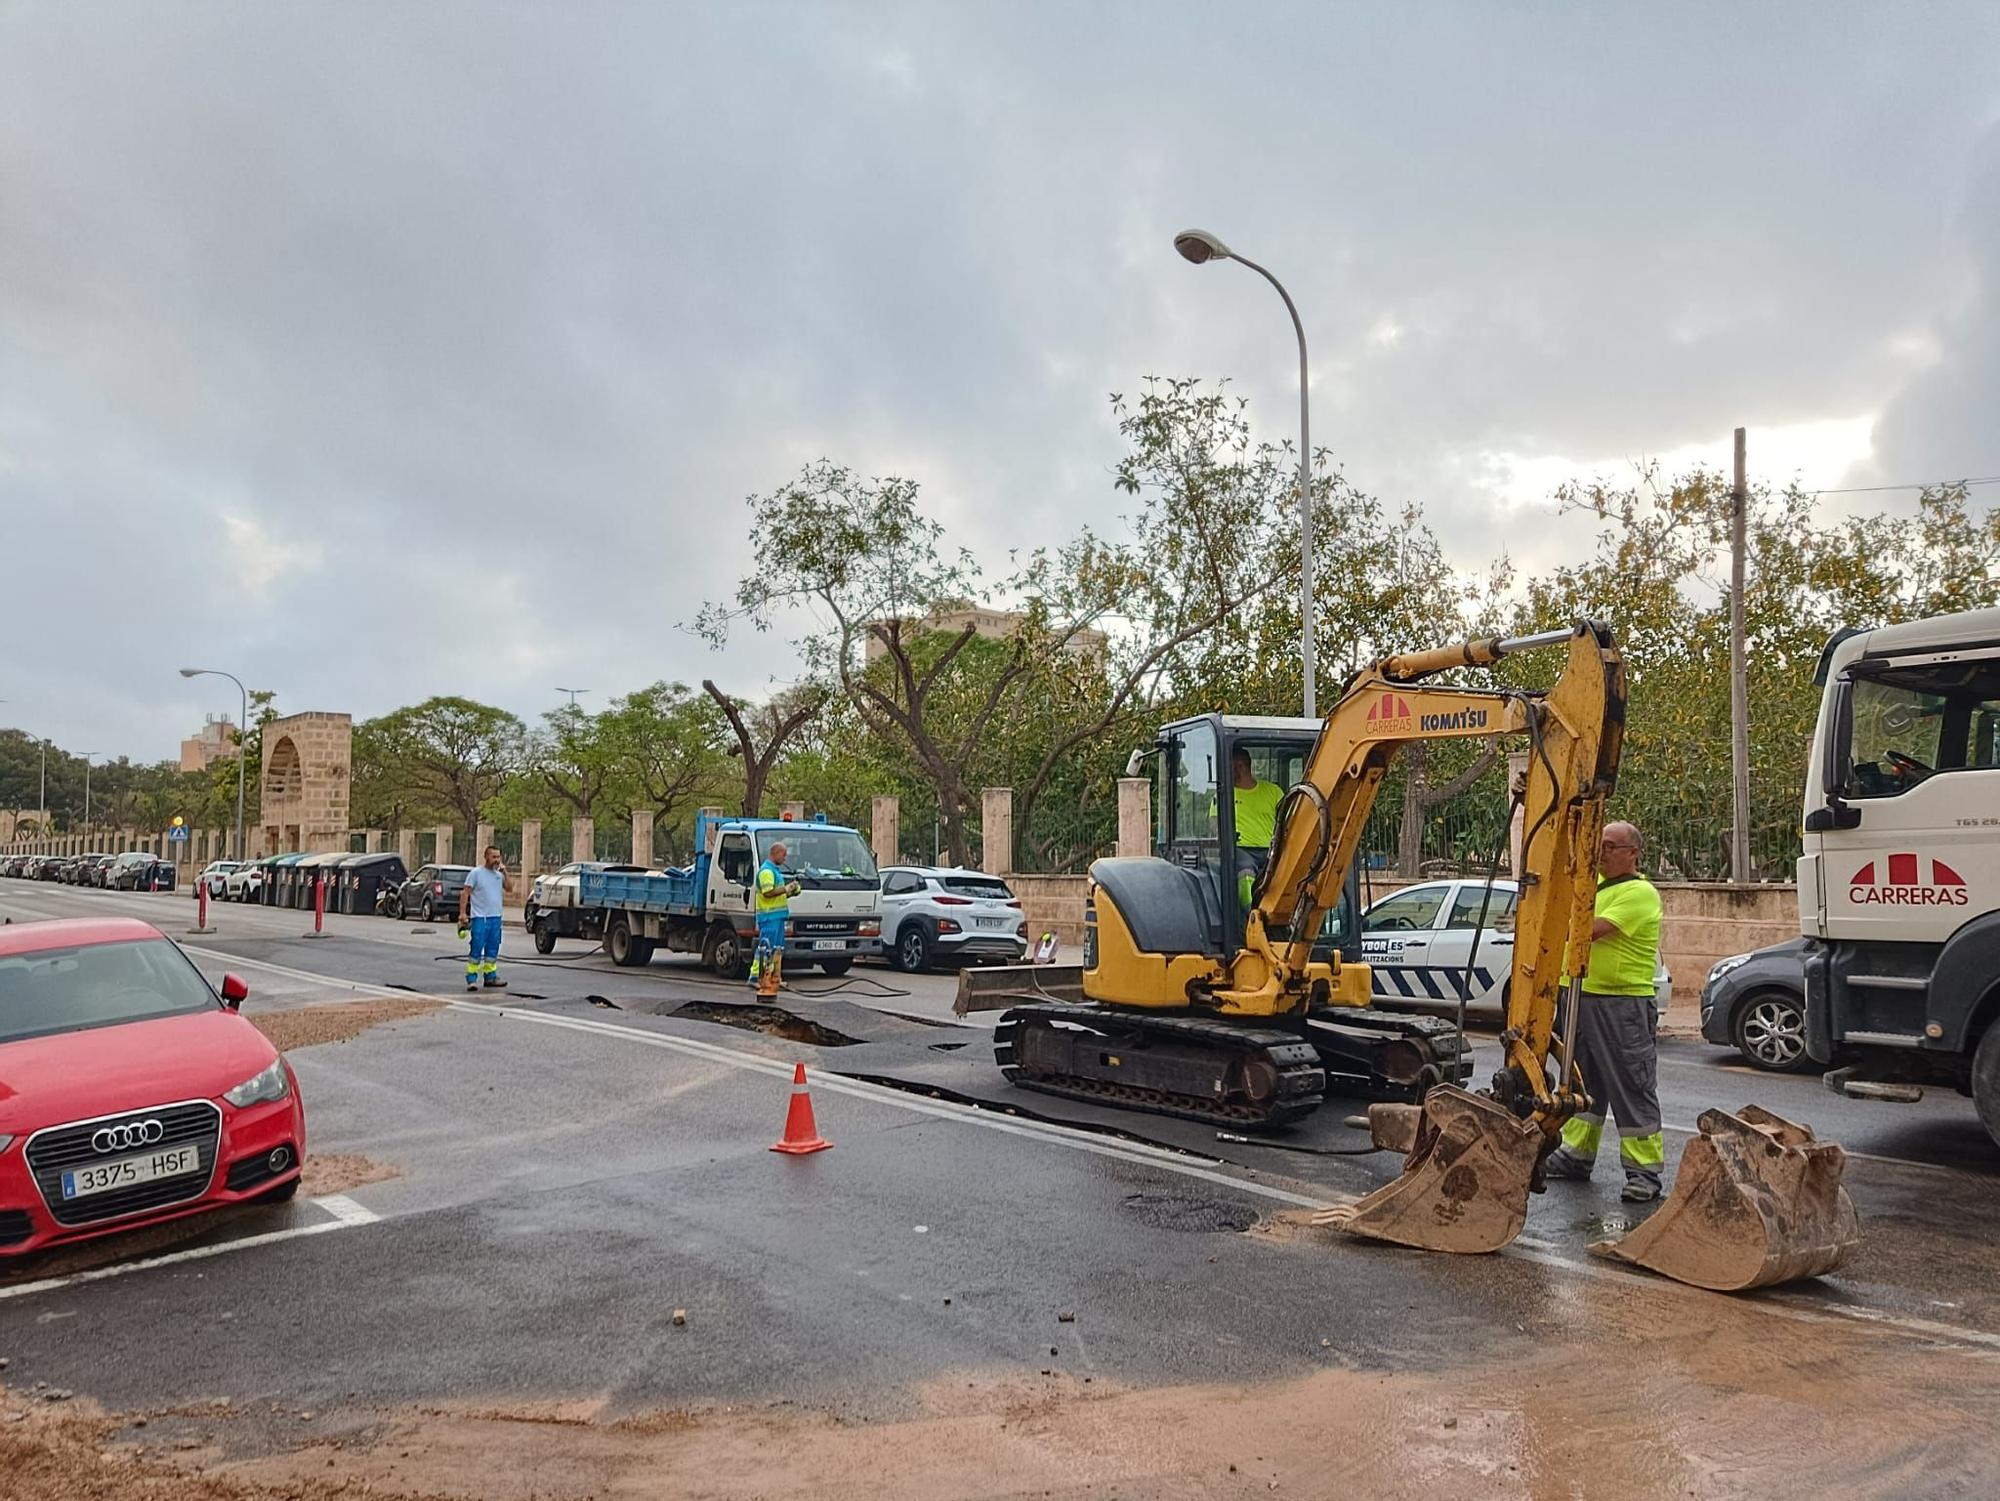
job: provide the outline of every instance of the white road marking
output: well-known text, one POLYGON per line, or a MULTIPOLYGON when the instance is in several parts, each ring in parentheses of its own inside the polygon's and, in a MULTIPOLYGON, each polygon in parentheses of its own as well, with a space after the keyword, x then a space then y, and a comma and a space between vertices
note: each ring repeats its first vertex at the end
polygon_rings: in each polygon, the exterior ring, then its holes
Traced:
POLYGON ((139 1271, 205 1259, 265 1245, 359 1227, 378 1222, 382 1217, 346 1196, 336 1195, 307 1202, 326 1210, 331 1217, 314 1223, 235 1239, 209 1245, 0 1288, 0 1301, 128 1275, 139 1271))
MULTIPOLYGON (((1298 1207, 1318 1209, 1356 1202, 1358 1196, 1331 1190, 1317 1197, 1298 1194, 1192 1164, 1180 1155, 1141 1143, 1115 1142, 1054 1124, 1011 1118, 948 1101, 916 1098, 902 1091, 821 1073, 813 1080, 818 1088, 898 1108, 1152 1167, 1298 1207)), ((508 1019, 599 1035, 692 1056, 789 1081, 793 1064, 708 1043, 610 1023, 469 1002, 331 977, 232 955, 226 957, 288 977, 391 998, 433 999, 455 1012, 508 1019)), ((2000 1352, 2000 1336, 1854 1305, 1809 1301, 1797 1294, 1733 1297, 1734 1306, 1801 1323, 1857 1321, 1919 1339, 1955 1344, 1968 1353, 2000 1352)), ((1568 1255, 1555 1242, 1523 1235, 1499 1255, 1663 1294, 1705 1301, 1719 1295, 1602 1260, 1568 1255)), ((338 1227, 336 1223, 215 1247, 214 1251, 338 1227)))

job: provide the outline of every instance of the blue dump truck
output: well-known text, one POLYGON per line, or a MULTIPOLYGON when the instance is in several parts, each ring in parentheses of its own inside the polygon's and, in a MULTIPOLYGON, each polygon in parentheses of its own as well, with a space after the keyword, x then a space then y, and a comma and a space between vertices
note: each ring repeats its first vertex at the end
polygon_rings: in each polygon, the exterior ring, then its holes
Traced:
POLYGON ((777 844, 787 847, 782 870, 802 888, 791 900, 785 961, 788 974, 814 966, 833 976, 846 973, 859 956, 881 954, 879 879, 873 856, 857 830, 827 823, 822 816, 806 821, 699 816, 694 841, 700 852, 688 867, 657 872, 581 866, 574 907, 535 909, 537 943, 564 936, 598 939, 618 966, 647 965, 657 949, 696 954, 720 976, 743 979, 755 946, 753 887, 756 869, 777 844))

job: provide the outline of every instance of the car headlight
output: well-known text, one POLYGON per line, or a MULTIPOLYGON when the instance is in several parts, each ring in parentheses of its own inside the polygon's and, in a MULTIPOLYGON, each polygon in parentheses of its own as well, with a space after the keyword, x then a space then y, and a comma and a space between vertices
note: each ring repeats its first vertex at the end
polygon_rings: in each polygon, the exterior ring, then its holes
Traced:
POLYGON ((289 1094, 290 1085, 283 1061, 279 1059, 258 1074, 227 1091, 223 1097, 231 1105, 241 1108, 257 1103, 284 1099, 289 1094))
POLYGON ((1707 976, 1707 982, 1712 983, 1749 961, 1754 956, 1749 953, 1742 953, 1723 958, 1712 967, 1707 976))

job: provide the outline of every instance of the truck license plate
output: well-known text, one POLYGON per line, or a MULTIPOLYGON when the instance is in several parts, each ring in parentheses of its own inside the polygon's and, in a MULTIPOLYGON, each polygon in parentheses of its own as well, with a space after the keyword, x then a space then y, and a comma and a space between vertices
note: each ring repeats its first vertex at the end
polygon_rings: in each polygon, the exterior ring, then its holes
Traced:
POLYGON ((812 947, 816 951, 833 951, 844 950, 846 946, 845 940, 839 939, 821 939, 813 941, 812 947))
POLYGON ((171 1177, 197 1171, 199 1161, 197 1147, 189 1145, 146 1155, 136 1155, 65 1172, 62 1176, 62 1196, 66 1201, 164 1177, 171 1177))

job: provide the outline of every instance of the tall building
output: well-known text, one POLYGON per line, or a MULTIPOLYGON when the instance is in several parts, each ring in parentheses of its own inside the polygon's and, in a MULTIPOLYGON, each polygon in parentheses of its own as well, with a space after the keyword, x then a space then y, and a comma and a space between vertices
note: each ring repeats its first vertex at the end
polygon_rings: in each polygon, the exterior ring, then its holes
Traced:
MULTIPOLYGON (((1004 639, 1014 634, 1026 617, 1020 612, 979 606, 966 602, 951 608, 934 611, 921 622, 922 631, 956 635, 970 626, 976 635, 990 639, 1004 639)), ((1103 632, 1085 627, 1070 638, 1066 648, 1072 657, 1104 656, 1109 641, 1103 632)), ((871 631, 864 637, 864 660, 870 664, 887 653, 885 642, 871 631)), ((915 622, 905 620, 906 633, 915 622)))
POLYGON ((204 770, 216 760, 235 756, 238 750, 235 733, 236 728, 227 716, 209 716, 198 735, 181 741, 180 768, 183 772, 204 770))

